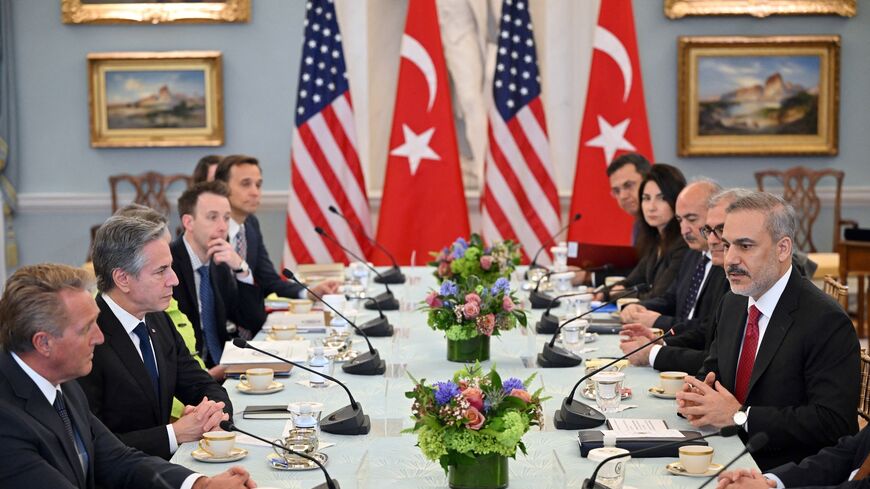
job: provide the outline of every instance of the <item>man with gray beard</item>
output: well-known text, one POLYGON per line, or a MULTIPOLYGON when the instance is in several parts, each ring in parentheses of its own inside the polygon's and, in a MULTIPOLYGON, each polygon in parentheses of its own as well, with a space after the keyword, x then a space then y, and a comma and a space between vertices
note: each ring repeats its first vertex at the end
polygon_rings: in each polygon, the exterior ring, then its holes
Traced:
POLYGON ((859 389, 859 343, 851 322, 840 306, 792 268, 792 246, 797 221, 793 209, 781 199, 770 194, 755 192, 736 201, 728 207, 721 239, 725 245, 725 268, 732 292, 725 295, 716 314, 716 335, 702 369, 703 381, 688 377, 683 391, 677 393, 678 411, 695 426, 723 427, 736 424, 742 426, 744 442, 755 433, 766 432, 770 440, 764 448, 753 455, 758 466, 764 470, 789 462, 797 462, 827 446, 834 445, 839 437, 857 432, 856 409, 859 389))

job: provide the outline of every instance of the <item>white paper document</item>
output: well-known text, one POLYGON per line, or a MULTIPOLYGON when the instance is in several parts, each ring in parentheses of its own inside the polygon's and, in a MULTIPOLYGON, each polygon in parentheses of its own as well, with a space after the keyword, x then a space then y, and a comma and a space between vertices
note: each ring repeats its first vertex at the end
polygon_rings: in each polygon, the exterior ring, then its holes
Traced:
POLYGON ((605 436, 609 435, 620 439, 629 438, 682 438, 685 436, 678 430, 668 428, 666 423, 661 419, 612 418, 607 421, 611 429, 601 431, 605 436))
MULTIPOLYGON (((300 341, 250 341, 247 343, 272 354, 297 362, 306 362, 308 358, 309 340, 302 340, 300 341)), ((267 364, 274 363, 278 360, 251 349, 242 349, 237 347, 231 342, 227 342, 221 358, 221 365, 248 364, 267 364)))

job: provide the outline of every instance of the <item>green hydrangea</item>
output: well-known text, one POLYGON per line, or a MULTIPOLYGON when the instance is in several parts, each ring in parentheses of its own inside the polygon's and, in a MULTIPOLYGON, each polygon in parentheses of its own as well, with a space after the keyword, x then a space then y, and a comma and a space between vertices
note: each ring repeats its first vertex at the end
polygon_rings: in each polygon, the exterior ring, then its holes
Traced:
POLYGON ((529 422, 527 417, 515 411, 510 411, 503 414, 504 426, 504 431, 500 432, 496 438, 501 445, 514 449, 529 428, 529 422))
POLYGON ((437 429, 424 425, 417 429, 418 439, 418 445, 426 458, 432 460, 437 460, 443 455, 447 455, 447 447, 445 444, 445 429, 441 428, 437 429))

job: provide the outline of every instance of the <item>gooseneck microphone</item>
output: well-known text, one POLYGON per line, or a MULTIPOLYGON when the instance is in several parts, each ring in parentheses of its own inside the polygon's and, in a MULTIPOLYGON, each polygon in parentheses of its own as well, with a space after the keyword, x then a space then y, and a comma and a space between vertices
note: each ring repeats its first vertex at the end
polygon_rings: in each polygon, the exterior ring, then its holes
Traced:
POLYGON ((589 294, 590 293, 585 291, 583 292, 573 292, 560 295, 553 298, 541 318, 536 325, 536 332, 539 334, 553 334, 557 329, 559 325, 559 319, 557 316, 550 314, 552 307, 561 299, 581 295, 589 294))
POLYGON ((232 421, 226 420, 220 422, 220 428, 228 432, 233 431, 241 433, 268 444, 283 451, 289 452, 294 455, 311 461, 319 467, 324 474, 326 481, 324 484, 320 484, 311 489, 340 489, 340 485, 338 481, 332 478, 321 463, 313 457, 303 453, 293 450, 289 447, 283 446, 238 428, 232 421))
POLYGON ((560 368, 573 367, 579 365, 583 359, 574 353, 564 348, 555 346, 555 342, 561 329, 566 325, 574 321, 578 320, 611 304, 624 297, 650 289, 647 284, 639 284, 624 292, 624 293, 586 312, 564 322, 556 328, 550 341, 544 345, 542 352, 538 355, 537 360, 539 366, 546 368, 560 368))
POLYGON ((607 462, 617 459, 641 454, 664 448, 686 444, 695 441, 717 436, 726 437, 730 437, 736 435, 739 431, 739 427, 734 425, 724 427, 717 432, 711 433, 706 435, 689 438, 681 438, 674 441, 656 445, 622 454, 618 454, 606 458, 599 463, 594 470, 590 478, 585 479, 582 485, 582 489, 607 489, 609 488, 595 482, 599 471, 607 462))
POLYGON ((387 318, 384 314, 376 300, 370 297, 365 297, 364 301, 370 301, 377 309, 379 316, 368 321, 360 325, 357 334, 375 337, 389 337, 394 335, 394 329, 387 318))
POLYGON ((553 306, 558 307, 560 303, 559 301, 544 293, 539 291, 542 282, 555 272, 549 271, 541 277, 537 282, 529 297, 530 302, 533 309, 542 309, 553 306))
POLYGON ((755 453, 766 445, 769 441, 769 436, 764 432, 759 432, 749 438, 746 443, 744 449, 735 457, 728 462, 720 471, 706 479, 697 489, 701 489, 706 486, 709 482, 715 478, 721 473, 725 471, 741 457, 747 453, 755 453))
POLYGON ((338 216, 360 231, 365 238, 385 253, 391 261, 393 265, 390 269, 383 272, 374 279, 374 282, 388 284, 401 284, 405 283, 406 279, 393 255, 380 243, 365 232, 358 223, 350 221, 347 217, 340 213, 335 206, 331 205, 328 208, 330 212, 338 216))
POLYGON ((282 273, 286 278, 295 282, 301 286, 313 296, 320 301, 337 315, 343 319, 364 338, 370 351, 361 354, 349 361, 342 366, 342 370, 349 374, 362 375, 380 375, 384 373, 386 369, 385 362, 380 358, 379 353, 372 345, 367 335, 358 326, 330 304, 322 300, 322 297, 315 293, 298 279, 290 270, 285 268, 282 273))
POLYGON ((329 433, 347 435, 356 435, 367 434, 370 430, 370 421, 369 416, 363 413, 361 404, 356 401, 345 384, 333 377, 319 372, 299 363, 291 361, 254 346, 242 338, 235 338, 232 343, 239 348, 248 348, 324 378, 333 382, 342 387, 348 396, 351 404, 328 415, 321 421, 320 426, 322 430, 329 433))
MULTIPOLYGON (((380 283, 385 285, 386 291, 374 297, 381 309, 390 311, 399 309, 399 302, 394 296, 387 283, 382 278, 380 283)), ((333 242, 343 250, 362 263, 374 273, 378 277, 382 277, 382 274, 373 267, 365 260, 349 249, 341 244, 337 239, 329 234, 322 227, 316 226, 315 232, 333 242)), ((366 304, 366 309, 373 310, 376 308, 366 304)))
POLYGON ((544 249, 555 241, 556 237, 566 230, 571 224, 581 219, 581 213, 575 213, 566 225, 561 228, 555 233, 546 241, 541 246, 537 251, 529 265, 529 269, 542 268, 536 261, 540 254, 544 249))

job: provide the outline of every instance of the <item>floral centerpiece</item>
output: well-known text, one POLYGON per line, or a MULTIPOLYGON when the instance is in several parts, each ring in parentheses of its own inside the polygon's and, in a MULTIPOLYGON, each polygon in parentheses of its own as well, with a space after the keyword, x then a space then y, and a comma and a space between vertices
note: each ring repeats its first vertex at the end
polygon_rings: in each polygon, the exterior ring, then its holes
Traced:
POLYGON ((438 253, 432 252, 434 260, 428 264, 437 268, 434 273, 439 282, 447 279, 461 282, 473 275, 478 277, 485 284, 491 284, 501 277, 508 278, 520 261, 521 257, 518 244, 509 240, 493 244, 490 248, 484 246, 482 238, 476 234, 472 234, 469 241, 461 237, 438 253))
POLYGON ((419 446, 426 458, 439 462, 448 474, 450 487, 473 488, 502 488, 508 485, 507 457, 514 458, 518 449, 526 454, 522 439, 531 426, 543 426, 541 388, 531 394, 528 389, 534 375, 524 381, 512 377, 504 381, 493 368, 486 374, 478 363, 455 372, 453 379, 428 385, 411 377, 415 385, 413 390, 406 393, 406 397, 413 400, 412 415, 415 425, 409 431, 417 433, 419 446))
POLYGON ((476 276, 471 276, 464 283, 464 287, 451 280, 445 280, 438 290, 433 291, 426 297, 424 309, 428 312, 428 324, 435 330, 443 331, 448 341, 448 361, 468 361, 487 360, 489 356, 489 341, 490 337, 515 327, 517 323, 525 326, 527 321, 526 314, 517 304, 518 299, 512 294, 510 283, 506 278, 499 278, 490 286, 483 285, 476 276))

